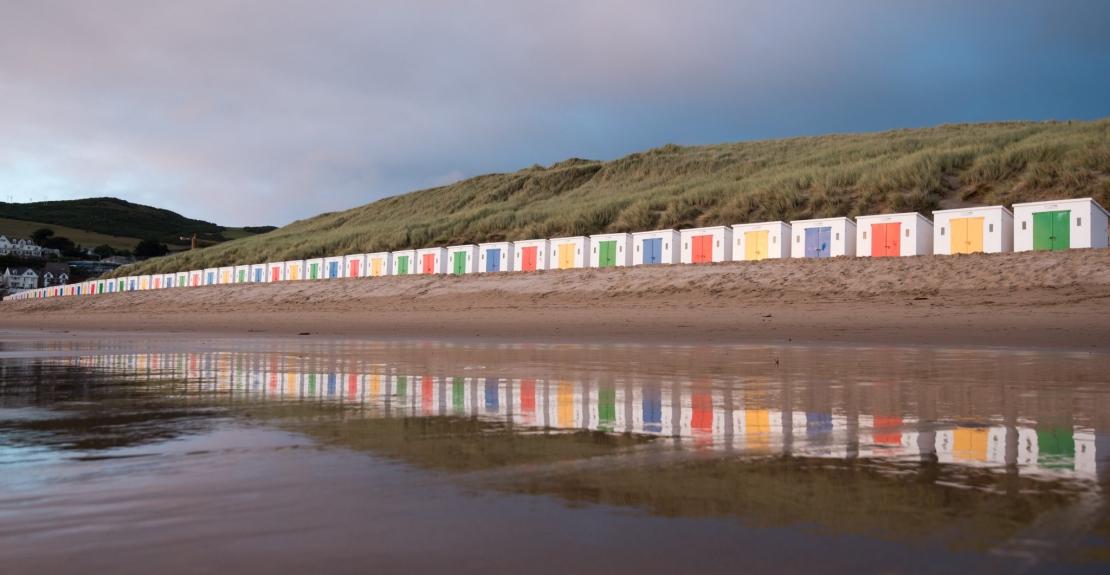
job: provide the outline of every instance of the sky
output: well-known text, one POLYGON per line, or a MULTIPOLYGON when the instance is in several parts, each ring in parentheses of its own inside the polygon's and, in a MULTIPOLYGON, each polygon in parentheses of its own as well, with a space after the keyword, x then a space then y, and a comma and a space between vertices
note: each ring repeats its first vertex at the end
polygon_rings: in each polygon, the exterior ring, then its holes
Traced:
POLYGON ((489 172, 505 172, 573 157, 610 159, 670 143, 688 145, 999 120, 1091 119, 1110 116, 1110 2, 1099 0, 766 0, 510 0, 506 1, 358 0, 0 0, 0 201, 29 201, 114 196, 226 225, 275 225, 489 172))

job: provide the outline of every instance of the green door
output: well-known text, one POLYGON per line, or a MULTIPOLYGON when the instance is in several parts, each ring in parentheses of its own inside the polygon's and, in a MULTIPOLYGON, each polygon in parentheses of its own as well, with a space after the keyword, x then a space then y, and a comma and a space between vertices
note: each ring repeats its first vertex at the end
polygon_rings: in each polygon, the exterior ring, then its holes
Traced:
POLYGON ((319 271, 319 264, 314 263, 310 265, 309 272, 309 279, 319 279, 318 273, 319 271))
POLYGON ((598 250, 599 260, 599 267, 612 267, 616 265, 616 253, 617 243, 615 240, 599 242, 598 250))
POLYGON ((1054 251, 1070 249, 1070 210, 1059 211, 1039 212, 1033 214, 1034 250, 1050 250, 1054 251))
POLYGON ((453 273, 456 275, 462 275, 466 273, 466 252, 455 252, 453 255, 452 265, 453 263, 453 273))
POLYGON ((408 272, 409 256, 399 256, 397 259, 397 271, 398 275, 406 275, 410 272, 408 272))

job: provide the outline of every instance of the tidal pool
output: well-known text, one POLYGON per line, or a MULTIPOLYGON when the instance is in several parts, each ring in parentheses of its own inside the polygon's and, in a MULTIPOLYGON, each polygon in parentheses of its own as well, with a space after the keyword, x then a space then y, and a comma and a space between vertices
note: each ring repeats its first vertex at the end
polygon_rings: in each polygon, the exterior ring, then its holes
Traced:
POLYGON ((100 339, 61 335, 54 339, 0 334, 0 570, 5 573, 386 572, 400 571, 617 573, 814 572, 1106 572, 1110 565, 1110 355, 1054 351, 875 347, 577 345, 445 342, 145 337, 100 339))

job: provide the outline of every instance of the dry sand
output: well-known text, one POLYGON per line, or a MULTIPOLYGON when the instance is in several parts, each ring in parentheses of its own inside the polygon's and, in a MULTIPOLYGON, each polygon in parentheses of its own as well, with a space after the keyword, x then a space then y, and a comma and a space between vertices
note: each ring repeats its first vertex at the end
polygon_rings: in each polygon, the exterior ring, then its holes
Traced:
POLYGON ((417 276, 206 287, 0 303, 0 329, 7 331, 189 332, 228 335, 251 334, 427 338, 476 338, 500 340, 611 341, 698 343, 818 343, 971 345, 1062 348, 1106 351, 1110 342, 1110 249, 1063 252, 869 259, 789 260, 716 264, 449 276, 417 276))

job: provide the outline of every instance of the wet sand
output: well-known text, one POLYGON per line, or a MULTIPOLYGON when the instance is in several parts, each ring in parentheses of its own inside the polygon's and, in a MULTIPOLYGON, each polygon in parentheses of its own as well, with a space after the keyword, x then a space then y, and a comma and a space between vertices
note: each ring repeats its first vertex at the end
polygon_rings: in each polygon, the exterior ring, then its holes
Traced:
POLYGON ((1110 341, 1110 249, 1061 252, 873 259, 791 260, 715 264, 453 276, 416 276, 208 287, 2 303, 2 330, 93 332, 182 332, 235 335, 300 335, 385 338, 429 337, 527 341, 739 343, 873 343, 954 346, 962 345, 1107 350, 1110 341))

